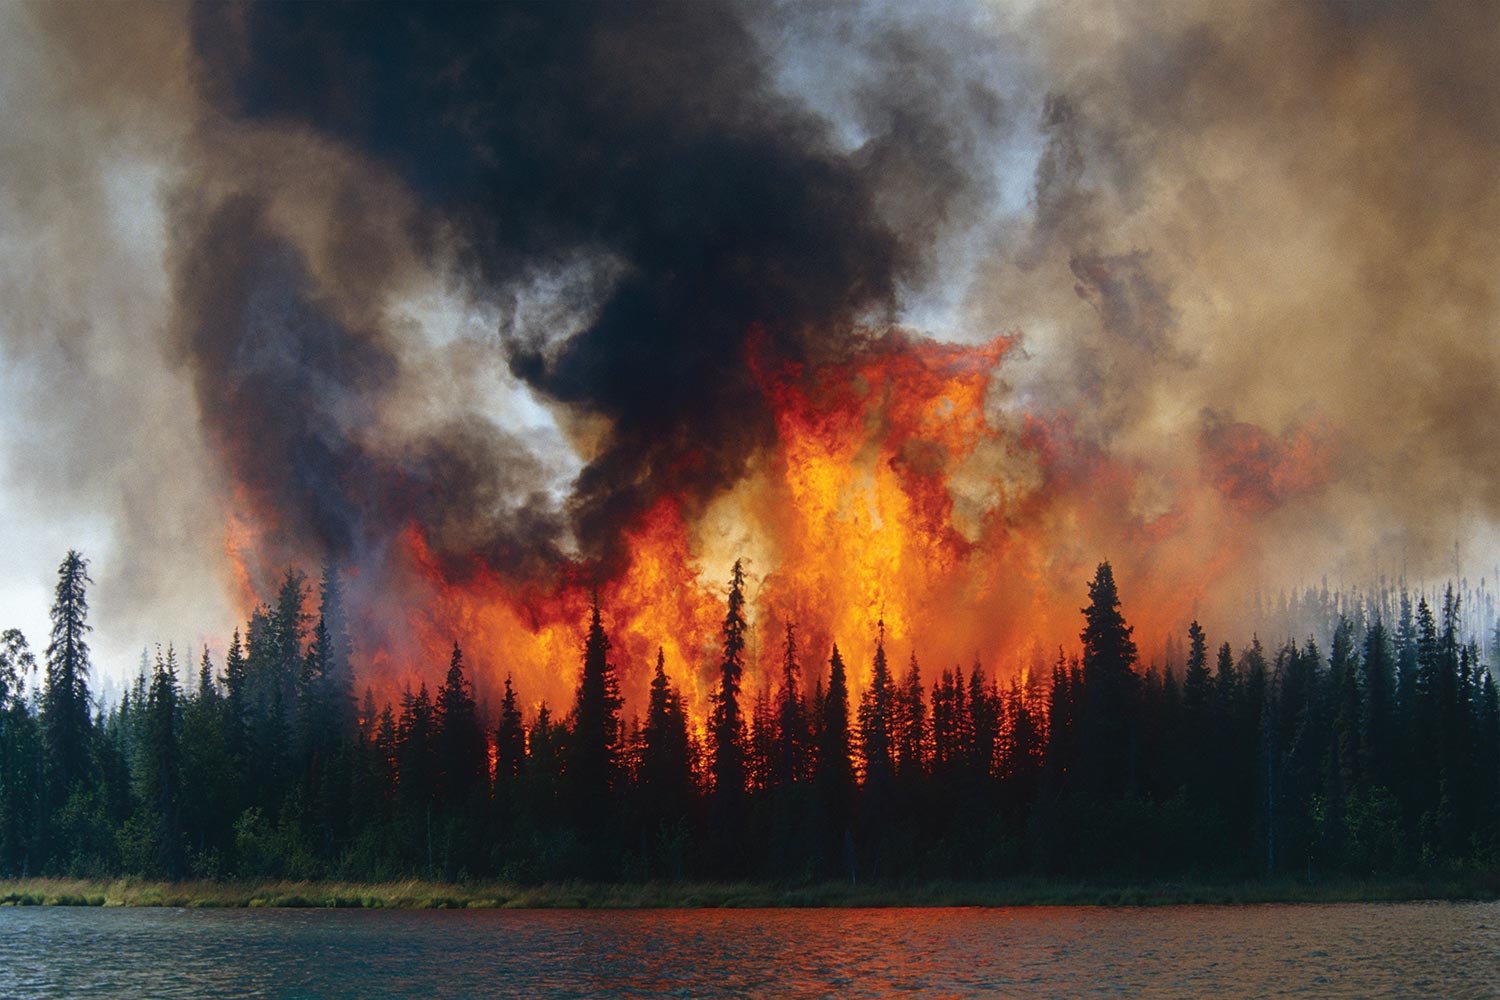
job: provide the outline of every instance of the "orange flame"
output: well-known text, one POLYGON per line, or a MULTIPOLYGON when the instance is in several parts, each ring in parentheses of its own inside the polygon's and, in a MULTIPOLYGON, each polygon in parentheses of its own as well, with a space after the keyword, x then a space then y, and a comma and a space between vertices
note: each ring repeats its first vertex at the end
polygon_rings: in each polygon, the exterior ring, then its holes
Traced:
MULTIPOLYGON (((893 665, 915 651, 928 674, 978 659, 992 676, 1015 676, 1033 665, 1034 649, 1076 645, 1085 582, 1100 559, 1112 560, 1145 658, 1158 640, 1186 625, 1213 584, 1232 571, 1253 544, 1244 524, 1290 497, 1314 493, 1327 481, 1334 450, 1326 433, 1298 428, 1278 439, 1248 424, 1212 426, 1196 441, 1182 442, 1187 468, 1166 473, 1118 459, 1077 435, 1066 418, 1008 414, 995 400, 995 374, 1016 338, 1003 336, 978 346, 955 346, 893 332, 870 341, 852 361, 800 366, 769 357, 764 337, 750 337, 747 360, 772 411, 777 441, 753 460, 745 476, 701 512, 666 496, 621 531, 629 557, 621 573, 595 581, 581 562, 547 584, 527 583, 476 559, 459 574, 433 556, 421 526, 412 522, 393 545, 392 572, 401 582, 380 606, 396 619, 360 622, 373 647, 357 650, 380 693, 390 695, 401 677, 437 677, 456 638, 477 670, 477 689, 494 702, 507 675, 533 707, 542 700, 559 710, 571 703, 580 660, 582 624, 596 587, 628 711, 642 710, 657 647, 700 719, 714 690, 725 585, 733 559, 745 556, 749 575, 750 661, 746 689, 753 692, 779 675, 781 622, 798 622, 809 685, 838 641, 856 693, 867 684, 877 623, 882 620, 893 665)), ((229 526, 225 543, 239 579, 249 580, 246 554, 257 536, 237 518, 229 526)))

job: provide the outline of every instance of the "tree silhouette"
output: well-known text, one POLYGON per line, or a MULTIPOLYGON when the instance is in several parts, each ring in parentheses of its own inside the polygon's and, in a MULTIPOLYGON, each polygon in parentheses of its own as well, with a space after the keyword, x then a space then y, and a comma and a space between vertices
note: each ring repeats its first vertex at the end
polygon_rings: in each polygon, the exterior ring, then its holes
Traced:
POLYGON ((745 726, 739 701, 744 664, 746 622, 744 615, 744 576, 741 561, 736 560, 732 570, 727 609, 722 630, 722 657, 720 662, 719 681, 714 697, 709 729, 714 794, 722 810, 737 812, 737 803, 745 784, 745 726))
POLYGON ((778 742, 775 757, 774 784, 782 786, 805 781, 809 775, 809 729, 800 688, 800 667, 794 623, 789 620, 785 624, 781 680, 776 701, 778 742))
POLYGON ((91 709, 88 682, 90 670, 87 586, 92 583, 87 571, 87 561, 75 550, 70 550, 59 568, 51 614, 51 640, 46 651, 45 685, 42 697, 42 722, 47 748, 49 803, 53 808, 60 806, 76 786, 90 777, 91 709))
POLYGON ((692 751, 687 715, 678 692, 671 684, 665 670, 664 651, 659 647, 651 685, 646 720, 642 730, 642 753, 639 779, 644 800, 643 807, 649 836, 669 836, 672 825, 683 822, 688 816, 694 791, 692 751))
POLYGON ((1082 646, 1082 695, 1079 722, 1079 776, 1084 785, 1095 793, 1117 794, 1134 788, 1138 733, 1134 721, 1137 679, 1133 671, 1137 655, 1131 627, 1126 624, 1111 566, 1103 561, 1088 588, 1090 603, 1083 611, 1086 623, 1080 635, 1082 646))
POLYGON ((887 795, 894 770, 893 742, 895 691, 884 647, 884 620, 877 623, 877 637, 872 666, 871 683, 862 696, 858 712, 860 757, 863 764, 865 787, 877 795, 887 795))
POLYGON ((819 718, 815 778, 823 824, 823 835, 827 859, 833 870, 846 872, 850 878, 854 878, 851 823, 855 786, 850 740, 849 701, 845 664, 835 643, 829 658, 829 685, 819 701, 819 718))
POLYGON ((597 596, 592 604, 583 651, 582 666, 572 714, 572 733, 566 762, 573 787, 573 806, 580 820, 597 817, 604 806, 615 775, 621 737, 619 713, 622 702, 618 692, 614 666, 609 659, 610 642, 603 626, 597 596))
POLYGON ((1061 648, 1048 678, 1038 653, 1019 676, 1006 666, 943 669, 926 692, 915 652, 899 682, 890 669, 882 629, 852 728, 850 678, 837 646, 806 697, 795 627, 786 623, 777 684, 757 688, 748 740, 740 707, 748 655, 742 567, 731 577, 720 657, 705 716, 694 719, 659 646, 643 713, 624 734, 611 649, 596 602, 584 624, 576 702, 564 724, 542 703, 531 720, 507 677, 490 749, 469 664, 456 641, 440 687, 407 686, 396 710, 368 689, 357 713, 347 692, 334 622, 344 614, 336 577, 325 571, 318 616, 308 630, 303 579, 293 571, 229 642, 220 678, 206 647, 184 695, 172 646, 143 661, 140 675, 94 719, 89 713, 85 562, 73 552, 61 571, 52 638, 39 685, 24 636, 0 632, 0 873, 186 877, 627 879, 1003 877, 1031 873, 1132 877, 1481 871, 1500 851, 1500 692, 1459 612, 1480 603, 1450 587, 1435 610, 1429 595, 1388 589, 1361 598, 1309 590, 1282 602, 1279 614, 1312 616, 1313 635, 1277 644, 1272 663, 1256 635, 1239 651, 1222 642, 1210 671, 1206 633, 1196 621, 1165 663, 1137 672, 1137 651, 1107 562, 1090 583, 1079 657, 1061 648), (68 782, 57 747, 77 750, 68 782), (290 703, 282 683, 295 653, 290 703))
POLYGON ((488 779, 487 746, 476 703, 464 667, 462 650, 455 640, 446 677, 438 692, 435 705, 437 774, 439 798, 448 805, 461 806, 476 795, 488 779))
POLYGON ((507 675, 504 685, 500 717, 496 733, 496 783, 511 781, 520 777, 524 765, 525 751, 525 735, 524 722, 513 687, 511 677, 507 675))

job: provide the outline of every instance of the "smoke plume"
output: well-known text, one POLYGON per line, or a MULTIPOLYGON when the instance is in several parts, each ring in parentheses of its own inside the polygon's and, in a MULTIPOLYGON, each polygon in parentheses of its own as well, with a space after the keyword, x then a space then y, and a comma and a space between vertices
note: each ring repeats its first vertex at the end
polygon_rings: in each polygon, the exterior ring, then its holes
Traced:
POLYGON ((749 557, 758 619, 799 618, 812 645, 835 639, 858 652, 878 618, 939 665, 977 653, 1009 672, 1036 641, 1069 643, 1083 579, 1110 557, 1149 645, 1196 614, 1227 634, 1248 591, 1334 574, 1449 572, 1453 546, 1481 573, 1500 510, 1500 339, 1496 326, 1499 13, 1489 4, 948 5, 924 15, 872 3, 26 5, 0 13, 0 215, 0 342, 6 547, 29 582, 71 543, 95 553, 102 649, 117 660, 168 628, 182 641, 217 643, 287 566, 332 562, 347 571, 371 672, 423 673, 422 657, 461 632, 493 672, 516 672, 538 697, 566 698, 578 606, 596 586, 615 603, 627 679, 665 642, 691 679, 711 660, 716 590, 736 555, 749 557))

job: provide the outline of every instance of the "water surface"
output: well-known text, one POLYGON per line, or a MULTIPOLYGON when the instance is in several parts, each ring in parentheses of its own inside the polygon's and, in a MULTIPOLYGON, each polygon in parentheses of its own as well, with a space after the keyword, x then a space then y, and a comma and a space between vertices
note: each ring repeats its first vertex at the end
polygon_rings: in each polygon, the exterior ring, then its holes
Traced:
POLYGON ((1500 903, 1111 908, 584 911, 421 911, 6 908, 0 911, 0 997, 412 997, 757 996, 1126 996, 1201 997, 1206 995, 1500 997, 1500 903))

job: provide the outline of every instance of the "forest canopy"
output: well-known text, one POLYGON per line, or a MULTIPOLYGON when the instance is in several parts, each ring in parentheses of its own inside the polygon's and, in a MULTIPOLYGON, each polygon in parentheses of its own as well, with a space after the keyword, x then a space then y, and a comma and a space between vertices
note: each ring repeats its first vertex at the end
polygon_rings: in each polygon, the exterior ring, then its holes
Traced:
POLYGON ((1109 562, 1088 583, 1078 655, 1003 682, 983 665, 924 667, 916 650, 902 663, 877 622, 870 684, 854 692, 839 648, 805 649, 793 621, 782 622, 782 670, 774 685, 744 689, 745 576, 736 562, 726 591, 716 684, 708 717, 696 719, 671 678, 674 665, 658 652, 644 716, 625 716, 611 653, 608 610, 595 601, 581 631, 572 705, 530 704, 508 677, 498 707, 478 702, 465 651, 454 642, 443 681, 379 705, 371 688, 357 695, 359 636, 350 634, 339 573, 327 568, 315 584, 296 570, 229 640, 222 658, 180 663, 175 648, 158 649, 117 702, 100 706, 91 691, 88 561, 72 550, 59 566, 48 644, 39 657, 16 629, 0 633, 0 871, 7 875, 200 877, 597 879, 756 878, 784 882, 1051 875, 1265 875, 1324 872, 1357 875, 1496 864, 1500 857, 1500 704, 1491 669, 1467 635, 1452 587, 1436 603, 1400 590, 1389 622, 1374 603, 1336 616, 1326 652, 1315 639, 1214 644, 1196 620, 1187 628, 1184 669, 1142 664, 1109 562))

